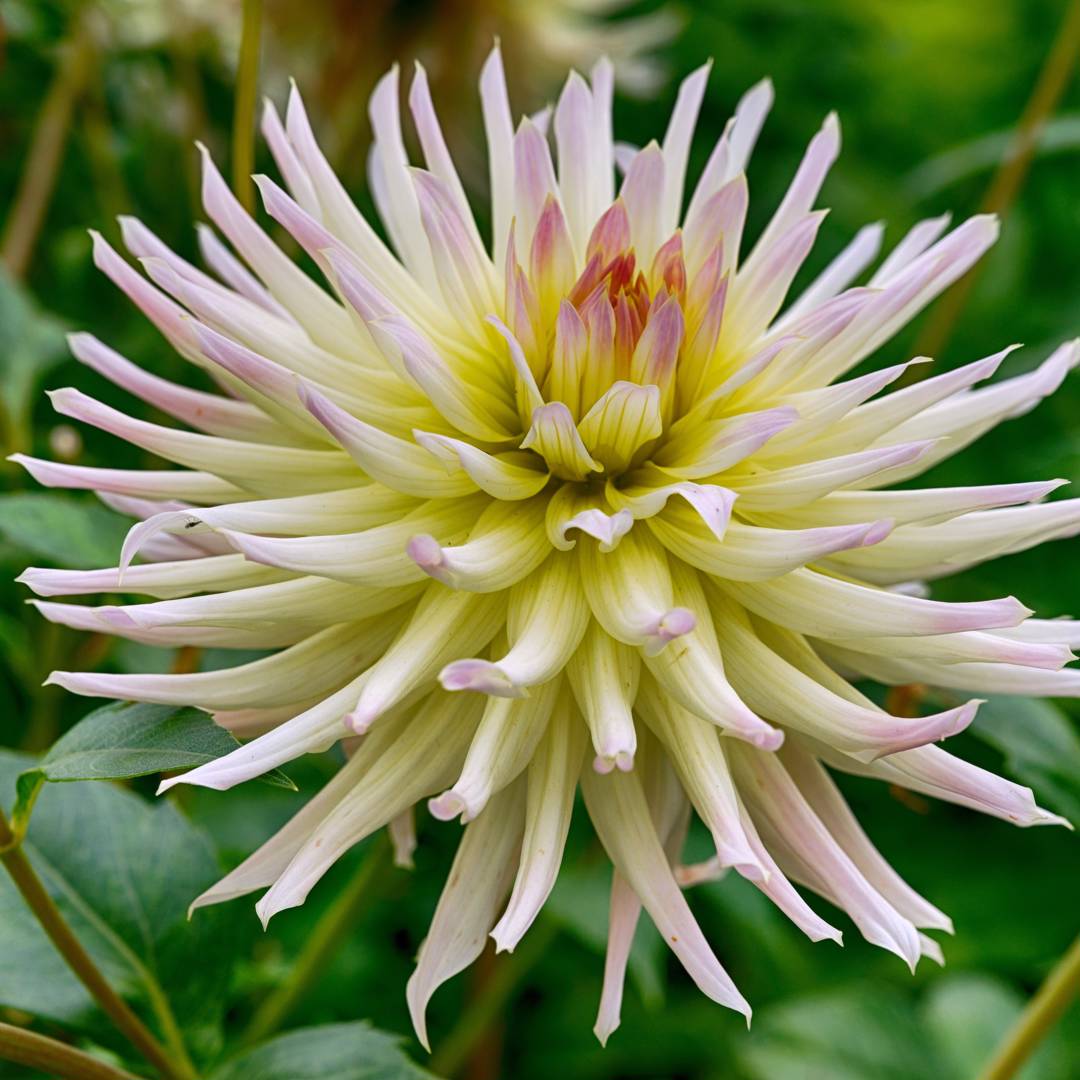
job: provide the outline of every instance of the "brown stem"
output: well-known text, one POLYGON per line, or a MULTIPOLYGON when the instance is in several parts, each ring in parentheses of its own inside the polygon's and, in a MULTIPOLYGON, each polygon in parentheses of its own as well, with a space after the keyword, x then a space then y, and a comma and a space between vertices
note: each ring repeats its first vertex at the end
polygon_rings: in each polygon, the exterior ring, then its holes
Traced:
POLYGON ((63 153, 70 131, 74 105, 83 92, 92 67, 93 43, 88 18, 82 17, 71 35, 61 46, 58 66, 44 102, 41 107, 15 195, 9 209, 0 246, 0 259, 13 277, 20 278, 26 273, 55 186, 63 153))
POLYGON ((133 1074, 91 1056, 80 1050, 52 1038, 5 1023, 0 1022, 0 1059, 33 1068, 49 1075, 61 1076, 70 1080, 139 1080, 133 1074))
MULTIPOLYGON (((981 202, 980 211, 1004 216, 1013 204, 1028 174, 1043 127, 1055 109, 1072 75, 1080 48, 1080 0, 1070 0, 1063 20, 1019 121, 1012 146, 1000 163, 981 202)), ((965 275, 946 293, 929 318, 916 344, 914 355, 937 358, 950 339, 977 279, 980 263, 965 275)), ((927 377, 933 365, 929 363, 910 367, 909 375, 899 381, 898 386, 927 377)))
POLYGON ((195 1074, 190 1062, 169 1054, 128 1005, 109 984, 62 915, 21 847, 21 838, 14 834, 5 815, 0 810, 0 859, 26 903, 53 944, 76 976, 115 1025, 166 1080, 194 1080, 195 1074))

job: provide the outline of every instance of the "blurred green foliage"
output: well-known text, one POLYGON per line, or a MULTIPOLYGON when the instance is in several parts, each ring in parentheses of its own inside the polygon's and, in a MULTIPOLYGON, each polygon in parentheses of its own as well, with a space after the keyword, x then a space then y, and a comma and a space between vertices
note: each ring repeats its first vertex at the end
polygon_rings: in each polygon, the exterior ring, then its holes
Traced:
MULTIPOLYGON (((505 1009, 484 1036, 488 1062, 472 1063, 468 1076, 748 1080, 962 1080, 971 1076, 1079 926, 1078 840, 1063 830, 1021 831, 958 809, 898 796, 870 781, 846 780, 843 786, 866 829, 902 874, 956 920, 956 937, 943 943, 949 967, 910 975, 896 958, 871 948, 849 929, 844 949, 807 943, 760 894, 735 877, 696 889, 691 901, 719 955, 756 1010, 753 1030, 698 995, 647 927, 636 944, 621 1028, 602 1052, 590 1033, 600 987, 608 875, 586 830, 574 831, 569 869, 544 917, 559 939, 521 973, 505 1009)), ((352 1021, 408 1035, 403 989, 451 858, 456 828, 422 820, 416 871, 391 871, 319 980, 288 1017, 289 1027, 337 1024, 241 1052, 241 1035, 259 1003, 277 984, 367 850, 343 858, 303 908, 283 913, 263 935, 246 900, 182 921, 189 899, 268 836, 334 771, 333 754, 290 770, 301 792, 253 784, 228 793, 183 790, 154 806, 150 783, 46 785, 29 838, 58 881, 69 880, 97 913, 91 949, 142 1009, 149 977, 169 995, 198 1063, 209 1068, 225 1054, 249 1053, 212 1073, 218 1077, 412 1077, 396 1046, 352 1021)), ((116 213, 135 213, 181 253, 194 258, 198 200, 193 137, 202 138, 224 164, 231 116, 231 81, 240 3, 0 0, 0 207, 11 208, 53 77, 78 34, 90 42, 90 62, 65 132, 54 188, 21 283, 0 277, 0 429, 5 449, 106 465, 143 463, 143 454, 100 433, 58 425, 41 390, 70 383, 143 416, 148 411, 64 355, 62 329, 85 327, 152 371, 191 382, 192 372, 91 264, 87 226, 117 241, 116 213)), ((701 0, 682 3, 683 29, 661 58, 681 75, 711 56, 715 62, 691 167, 700 167, 739 94, 765 74, 774 78, 778 99, 750 168, 752 236, 779 199, 805 144, 830 108, 840 113, 846 147, 824 191, 831 212, 806 280, 867 221, 885 219, 893 242, 916 220, 952 209, 959 218, 975 210, 1008 141, 1062 17, 1060 0, 908 0, 701 0)), ((10 581, 27 562, 73 567, 104 564, 115 555, 125 522, 87 497, 38 493, 17 467, 4 465, 0 503, 0 692, 5 698, 0 744, 23 753, 42 751, 87 711, 87 702, 38 685, 54 666, 146 670, 151 652, 50 626, 23 605, 25 591, 10 581)), ((953 366, 1021 340, 1028 346, 1006 360, 1005 375, 1028 368, 1080 328, 1079 85, 1073 79, 938 367, 953 366)), ((1080 798, 1075 710, 1001 700, 954 746, 961 755, 1029 782, 1048 805, 1075 817, 1080 798)), ((1006 424, 930 477, 947 485, 1080 476, 1080 380, 1076 377, 1032 415, 1006 424)), ((121 1048, 0 882, 0 1003, 34 1015, 39 1026, 116 1052, 121 1048)), ((1015 593, 1045 616, 1080 612, 1075 542, 1060 542, 942 581, 938 595, 973 599, 1015 593)), ((1024 1080, 1064 1080, 1080 1074, 1080 1015, 1075 1007, 1023 1074, 1024 1080)), ((640 144, 662 131, 675 93, 672 85, 650 100, 616 100, 618 137, 640 144)), ((492 974, 484 965, 439 992, 431 1011, 436 1047, 492 974)), ((274 44, 262 89, 283 100, 291 42, 285 32, 274 44)), ((369 87, 394 57, 375 39, 358 83, 369 87)), ((920 331, 918 322, 881 351, 880 362, 907 360, 920 331)), ((0 802, 10 807, 15 775, 30 759, 4 756, 0 802)), ((470 102, 452 128, 459 141, 479 137, 478 109, 470 102)), ((315 120, 325 130, 336 122, 329 106, 315 120)), ((344 162, 347 177, 363 175, 355 160, 344 162)))

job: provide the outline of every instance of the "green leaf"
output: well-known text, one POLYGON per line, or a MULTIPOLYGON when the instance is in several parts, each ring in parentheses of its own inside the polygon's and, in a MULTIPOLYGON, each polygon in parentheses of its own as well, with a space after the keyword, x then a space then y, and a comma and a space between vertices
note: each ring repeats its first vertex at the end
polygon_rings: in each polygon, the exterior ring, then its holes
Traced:
POLYGON ((400 1048, 401 1038, 377 1030, 362 1022, 323 1025, 299 1030, 278 1037, 230 1060, 210 1074, 209 1080, 356 1080, 431 1080, 433 1075, 409 1060, 400 1048))
POLYGON ((909 1003, 893 990, 868 986, 848 986, 841 991, 801 998, 761 1010, 747 1039, 737 1049, 744 1070, 750 1080, 775 1080, 788 1077, 806 1080, 941 1080, 948 1075, 933 1046, 929 1044, 909 1003))
MULTIPOLYGON (((950 1075, 962 1080, 978 1075, 1018 1016, 1024 1004, 1023 995, 1002 980, 989 975, 964 973, 935 980, 921 1006, 921 1014, 929 1035, 935 1038, 950 1075)), ((1028 1062, 1016 1074, 1016 1080, 1068 1080, 1073 1074, 1070 1056, 1064 1050, 1060 1032, 1052 1031, 1037 1048, 1028 1062)))
POLYGON ((64 568, 82 569, 115 566, 129 523, 126 519, 94 501, 75 496, 36 492, 0 494, 0 536, 22 551, 64 568))
POLYGON ((1075 823, 1080 823, 1080 739, 1069 718, 1051 702, 1027 697, 991 696, 980 709, 970 731, 1004 754, 1007 769, 1034 790, 1038 798, 1075 823))
MULTIPOLYGON (((20 774, 16 782, 17 796, 13 817, 16 830, 22 831, 40 787, 46 782, 124 779, 198 766, 235 750, 240 745, 230 733, 215 723, 208 714, 196 709, 150 704, 112 702, 90 713, 58 740, 34 766, 20 774)), ((267 783, 296 790, 294 783, 276 769, 262 777, 267 783)))
MULTIPOLYGON (((22 847, 68 923, 115 989, 128 999, 165 1042, 175 1044, 178 1030, 184 1031, 189 1046, 205 1057, 220 1050, 225 997, 233 962, 248 943, 242 909, 210 908, 187 921, 187 905, 222 874, 209 842, 167 801, 152 803, 112 784, 58 785, 43 793, 22 847)), ((108 1039, 110 1028, 56 952, 6 874, 0 876, 0 1004, 108 1039)), ((28 757, 0 751, 0 791, 10 791, 16 775, 32 764, 28 757)))

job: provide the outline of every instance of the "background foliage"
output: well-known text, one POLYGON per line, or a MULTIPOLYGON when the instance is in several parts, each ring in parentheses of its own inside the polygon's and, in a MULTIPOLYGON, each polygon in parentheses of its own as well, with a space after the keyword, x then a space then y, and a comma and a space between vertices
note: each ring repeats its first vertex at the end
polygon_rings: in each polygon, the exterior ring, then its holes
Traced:
MULTIPOLYGON (((590 1033, 600 987, 608 871, 583 830, 548 910, 514 958, 482 962, 439 994, 432 1009, 437 1068, 473 1078, 700 1078, 706 1080, 962 1080, 971 1076, 1078 928, 1078 839, 1063 830, 1023 830, 848 778, 842 784, 866 829, 902 874, 956 920, 944 970, 908 971, 849 931, 844 949, 808 943, 754 890, 736 878, 697 888, 692 903, 721 958, 756 1009, 753 1030, 699 996, 648 927, 639 932, 621 1028, 602 1052, 590 1033)), ((99 965, 163 1039, 184 1042, 200 1073, 215 1080, 420 1077, 388 1032, 419 1062, 405 1012, 403 987, 452 855, 456 828, 423 820, 415 871, 384 868, 361 892, 351 885, 372 844, 344 858, 301 909, 284 912, 264 934, 245 900, 185 917, 187 902, 285 820, 336 768, 332 756, 298 763, 285 778, 224 793, 183 789, 154 801, 152 780, 44 783, 29 831, 29 854, 99 965), (291 1032, 251 1050, 252 1019, 275 989, 288 984, 297 954, 339 911, 342 891, 353 901, 324 973, 281 1022, 291 1032)), ((91 265, 87 226, 118 240, 115 214, 135 213, 182 253, 193 256, 198 204, 193 137, 228 161, 240 2, 0 0, 0 204, 6 217, 5 252, 25 203, 17 198, 29 151, 65 86, 72 108, 61 129, 54 190, 21 264, 0 281, 0 438, 3 448, 99 464, 136 463, 141 452, 55 421, 41 390, 73 383, 131 410, 133 402, 65 355, 63 330, 84 327, 155 371, 185 379, 191 372, 91 265)), ((683 5, 679 32, 654 57, 674 75, 716 58, 694 158, 699 168, 740 92, 766 73, 776 81, 777 103, 751 167, 752 233, 776 204, 807 140, 831 107, 840 111, 846 147, 824 193, 832 211, 809 276, 866 221, 886 219, 891 242, 922 216, 974 212, 1002 156, 1063 16, 1059 0, 908 0, 724 0, 683 5)), ((126 523, 88 497, 36 491, 14 465, 0 471, 0 804, 12 810, 16 777, 88 711, 87 702, 39 685, 53 667, 164 670, 223 663, 214 652, 172 655, 56 628, 37 617, 12 579, 26 563, 75 567, 113 564, 126 523)), ((431 66, 456 148, 475 168, 479 107, 463 92, 493 31, 528 60, 528 24, 509 15, 517 5, 468 5, 451 51, 431 28, 446 16, 441 3, 326 3, 268 5, 261 88, 281 103, 290 71, 315 88, 316 127, 331 136, 339 167, 363 204, 364 98, 383 68, 418 51, 431 66)), ((1079 90, 1074 79, 1044 132, 1030 173, 938 364, 947 368, 1023 340, 1004 374, 1026 370, 1080 328, 1079 90)), ((0 1016, 119 1059, 128 1051, 68 972, 0 874, 0 1016)), ((954 745, 960 754, 1031 784, 1044 804, 1080 822, 1080 750, 1075 707, 998 699, 954 745)), ((944 485, 1080 476, 1080 378, 1074 376, 1054 398, 935 471, 944 485)), ((1045 616, 1080 612, 1075 542, 1063 542, 976 569, 940 586, 940 596, 979 599, 1014 592, 1045 616)), ((177 766, 170 743, 147 742, 129 717, 139 768, 101 760, 92 729, 81 728, 22 782, 128 775, 177 766)), ((1080 1072, 1080 1012, 1074 1009, 1021 1074, 1027 1080, 1067 1080, 1080 1072)), ((649 97, 617 99, 618 135, 639 144, 662 130, 674 96, 670 80, 649 97)), ((559 57, 540 57, 512 73, 535 107, 558 91, 549 79, 559 57)), ((890 363, 909 358, 925 328, 917 324, 881 352, 890 363)), ((0 1063, 0 1077, 31 1075, 0 1063)))

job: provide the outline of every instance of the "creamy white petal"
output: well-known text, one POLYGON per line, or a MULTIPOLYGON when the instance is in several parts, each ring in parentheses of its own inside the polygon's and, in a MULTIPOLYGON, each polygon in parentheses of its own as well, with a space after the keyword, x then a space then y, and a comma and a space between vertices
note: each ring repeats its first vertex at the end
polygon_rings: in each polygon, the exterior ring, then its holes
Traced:
POLYGON ((569 699, 562 693, 562 679, 556 678, 534 690, 528 698, 517 700, 492 697, 486 703, 483 715, 468 750, 461 774, 450 788, 428 802, 429 811, 439 820, 448 821, 459 816, 463 824, 476 819, 488 804, 491 798, 524 772, 546 731, 554 710, 565 715, 569 710, 569 699))
POLYGON ((479 659, 458 660, 445 667, 439 674, 440 684, 449 691, 471 690, 502 697, 527 697, 529 687, 550 680, 562 670, 580 643, 588 624, 588 606, 577 576, 577 565, 572 556, 556 553, 548 557, 541 568, 509 590, 505 624, 510 648, 503 656, 491 661, 479 659))
POLYGON ((570 823, 585 742, 580 718, 568 709, 557 708, 529 763, 526 784, 525 825, 517 874, 506 909, 491 933, 497 951, 512 951, 535 919, 555 884, 570 823))
POLYGON ((579 647, 567 666, 568 677, 575 699, 588 727, 595 753, 593 767, 603 773, 617 767, 625 771, 632 767, 637 746, 633 709, 638 690, 641 662, 639 656, 632 648, 617 641, 606 633, 597 622, 592 621, 579 647))
POLYGON ((749 1017, 750 1008, 714 955, 692 915, 673 876, 647 806, 637 774, 617 771, 602 776, 587 768, 582 772, 582 787, 589 812, 600 839, 616 867, 632 887, 670 947, 701 991, 712 999, 749 1017))
POLYGON ((428 935, 420 949, 416 968, 407 986, 407 998, 414 1027, 422 1044, 429 1050, 426 1022, 426 1005, 437 987, 473 962, 481 953, 502 901, 514 875, 523 827, 524 783, 510 786, 489 808, 487 813, 467 826, 434 915, 428 935))

